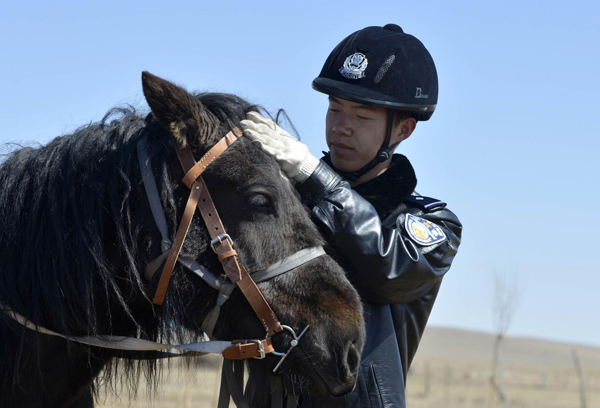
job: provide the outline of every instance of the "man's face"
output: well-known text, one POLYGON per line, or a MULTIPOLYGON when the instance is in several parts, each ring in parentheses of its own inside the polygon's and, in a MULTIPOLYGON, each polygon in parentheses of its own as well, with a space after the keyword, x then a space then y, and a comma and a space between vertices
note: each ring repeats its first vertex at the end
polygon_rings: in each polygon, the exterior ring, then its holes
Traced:
POLYGON ((330 155, 333 165, 340 170, 350 172, 358 170, 370 162, 376 155, 384 140, 387 126, 387 109, 366 105, 331 96, 329 96, 329 106, 326 117, 326 141, 330 151, 330 155))

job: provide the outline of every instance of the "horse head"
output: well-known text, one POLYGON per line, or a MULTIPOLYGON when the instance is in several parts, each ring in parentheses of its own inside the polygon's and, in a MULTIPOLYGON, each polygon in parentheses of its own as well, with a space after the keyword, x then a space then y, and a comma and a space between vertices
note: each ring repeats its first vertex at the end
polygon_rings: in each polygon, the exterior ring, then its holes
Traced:
MULTIPOLYGON (((164 268, 160 265, 175 244, 178 227, 190 196, 176 151, 187 148, 198 161, 256 107, 235 96, 224 94, 193 94, 163 79, 144 72, 142 79, 144 92, 152 112, 145 117, 122 108, 120 119, 112 120, 113 109, 99 124, 91 124, 39 147, 16 150, 0 163, 0 213, 2 217, 0 244, 0 362, 0 407, 92 406, 92 382, 104 368, 105 375, 131 374, 129 383, 137 383, 137 368, 147 367, 153 373, 155 363, 138 355, 76 343, 74 336, 136 336, 148 340, 172 343, 200 340, 208 331, 215 340, 266 339, 265 327, 240 289, 233 287, 213 249, 215 242, 199 214, 193 217, 169 281, 163 301, 155 302, 164 268), (149 194, 141 166, 144 162, 155 184, 156 195, 149 194), (27 329, 11 318, 7 310, 20 314, 30 323, 27 329), (164 227, 158 227, 156 212, 162 213, 164 227), (203 280, 202 275, 212 275, 213 281, 203 280), (42 329, 67 336, 50 335, 42 329)), ((253 406, 265 406, 269 375, 275 368, 289 394, 340 395, 350 392, 357 378, 359 359, 365 336, 360 299, 341 268, 328 255, 321 255, 283 274, 259 281, 258 289, 285 330, 275 329, 267 339, 278 353, 290 351, 283 361, 276 354, 246 361, 251 374, 248 389, 253 406)), ((308 249, 325 245, 290 181, 283 176, 276 162, 242 136, 207 166, 202 177, 235 249, 226 256, 243 264, 251 276, 263 276, 274 265, 308 249)))
MULTIPOLYGON (((356 380, 364 336, 361 305, 357 293, 346 278, 343 270, 326 254, 288 272, 258 284, 260 290, 282 324, 289 326, 297 334, 308 328, 296 348, 278 369, 289 392, 308 393, 318 395, 343 395, 351 390, 356 380)), ((245 138, 240 138, 208 166, 203 175, 227 232, 232 238, 240 259, 252 275, 304 249, 325 245, 289 180, 285 178, 276 162, 245 138)), ((144 93, 156 120, 177 145, 190 147, 197 159, 201 157, 254 108, 239 98, 229 95, 201 95, 194 97, 181 88, 148 73, 143 73, 144 93)), ((224 340, 265 338, 265 330, 240 290, 234 290, 229 299, 222 307, 213 337, 224 340)), ((208 290, 197 290, 205 283, 183 271, 173 275, 173 290, 167 300, 186 301, 188 311, 211 309, 218 296, 208 290)), ((201 217, 194 221, 182 252, 218 275, 224 274, 209 243, 210 239, 201 217)), ((271 355, 264 359, 248 361, 253 385, 262 374, 272 371, 279 359, 271 355)), ((177 197, 185 197, 187 188, 179 181, 184 176, 176 159, 172 159, 170 167, 177 197)), ((276 350, 287 350, 294 338, 287 330, 272 337, 276 350)), ((186 325, 196 331, 205 313, 197 313, 186 325)), ((181 212, 185 200, 180 199, 177 213, 181 212)))

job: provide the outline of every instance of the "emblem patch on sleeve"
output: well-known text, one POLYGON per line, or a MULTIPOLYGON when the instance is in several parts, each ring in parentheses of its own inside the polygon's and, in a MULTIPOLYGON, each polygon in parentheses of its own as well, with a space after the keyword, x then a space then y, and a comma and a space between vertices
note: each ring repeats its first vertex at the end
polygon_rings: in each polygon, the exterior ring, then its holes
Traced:
POLYGON ((446 236, 442 229, 437 225, 425 219, 415 216, 411 214, 407 214, 404 225, 409 237, 418 244, 425 246, 429 246, 441 243, 446 240, 446 236))

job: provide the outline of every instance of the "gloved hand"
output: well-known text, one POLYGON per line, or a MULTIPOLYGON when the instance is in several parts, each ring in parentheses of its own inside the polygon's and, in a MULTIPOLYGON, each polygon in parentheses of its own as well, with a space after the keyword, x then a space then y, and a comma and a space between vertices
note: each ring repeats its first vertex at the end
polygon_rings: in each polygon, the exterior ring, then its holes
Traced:
POLYGON ((287 132, 280 127, 273 121, 263 116, 256 112, 248 112, 246 120, 241 120, 241 126, 244 131, 244 135, 253 141, 259 143, 262 150, 266 153, 275 158, 288 178, 292 179, 298 183, 305 181, 314 171, 319 164, 319 160, 310 153, 307 146, 294 138, 287 132))

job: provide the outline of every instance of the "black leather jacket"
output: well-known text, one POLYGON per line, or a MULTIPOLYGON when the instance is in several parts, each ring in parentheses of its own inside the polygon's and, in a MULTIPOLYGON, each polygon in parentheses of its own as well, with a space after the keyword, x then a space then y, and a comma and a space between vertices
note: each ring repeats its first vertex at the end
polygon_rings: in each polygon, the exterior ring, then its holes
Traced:
POLYGON ((297 187, 304 201, 312 210, 313 219, 338 255, 338 259, 348 272, 347 276, 357 289, 364 301, 367 330, 367 340, 363 353, 357 386, 351 394, 341 398, 302 398, 301 407, 405 407, 405 388, 407 371, 415 354, 444 275, 448 271, 459 246, 462 227, 457 217, 446 208, 446 204, 430 198, 411 195, 416 185, 414 171, 408 160, 403 155, 395 155, 390 168, 380 176, 353 189, 322 161, 310 178, 297 187), (409 213, 429 221, 440 227, 447 238, 434 245, 426 246, 417 244, 404 225, 409 213))

